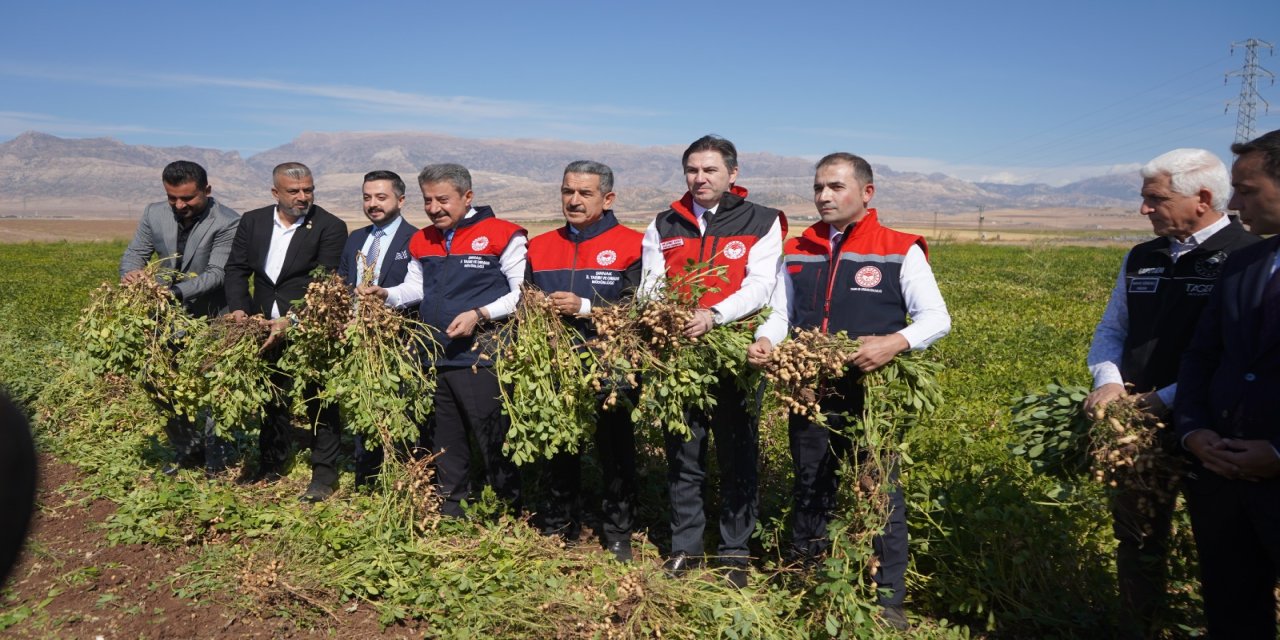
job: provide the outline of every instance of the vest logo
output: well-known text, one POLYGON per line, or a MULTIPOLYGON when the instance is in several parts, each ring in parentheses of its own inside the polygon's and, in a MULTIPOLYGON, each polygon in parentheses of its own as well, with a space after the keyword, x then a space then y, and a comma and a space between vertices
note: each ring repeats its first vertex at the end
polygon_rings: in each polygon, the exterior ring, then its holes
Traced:
POLYGON ((1156 293, 1160 282, 1159 277, 1135 277, 1130 279, 1128 290, 1129 293, 1140 293, 1145 294, 1156 293))
POLYGON ((874 287, 880 283, 882 279, 882 274, 879 268, 872 266, 864 266, 857 271, 854 277, 855 282, 859 287, 866 288, 870 288, 874 287))
POLYGON ((735 240, 728 243, 723 250, 724 255, 728 258, 734 260, 742 258, 746 253, 747 249, 744 243, 740 241, 735 240))
POLYGON ((1165 271, 1164 267, 1143 267, 1138 270, 1138 275, 1161 274, 1165 271))
POLYGON ((602 266, 608 266, 612 264, 616 261, 617 255, 615 251, 611 250, 603 250, 597 254, 596 259, 597 263, 602 266))
POLYGON ((1189 284, 1191 283, 1185 285, 1187 295, 1202 296, 1211 294, 1215 284, 1189 284))
POLYGON ((684 238, 673 238, 661 242, 658 248, 662 251, 666 251, 674 248, 684 246, 684 238))
POLYGON ((485 236, 480 236, 472 241, 471 246, 472 251, 482 251, 489 246, 489 239, 485 236))
POLYGON ((1200 276, 1206 278, 1217 278, 1227 257, 1225 252, 1219 251, 1214 254, 1195 263, 1194 268, 1195 272, 1200 276))

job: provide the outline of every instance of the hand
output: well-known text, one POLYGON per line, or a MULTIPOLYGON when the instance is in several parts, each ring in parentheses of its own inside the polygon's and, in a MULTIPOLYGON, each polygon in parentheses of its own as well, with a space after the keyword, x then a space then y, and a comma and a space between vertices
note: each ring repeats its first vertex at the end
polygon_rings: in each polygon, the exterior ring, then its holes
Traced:
POLYGON ((454 339, 461 337, 471 336, 479 322, 483 311, 468 310, 458 314, 446 329, 446 334, 449 338, 454 339))
POLYGON ((1090 392, 1084 401, 1083 405, 1083 409, 1086 415, 1090 417, 1095 417, 1096 412, 1102 409, 1108 404, 1126 395, 1125 387, 1119 383, 1108 383, 1102 385, 1090 392))
POLYGON ((554 309, 562 315, 571 316, 577 315, 581 309, 582 303, 582 298, 570 292, 559 291, 549 294, 547 297, 554 309))
POLYGON ((122 276, 121 281, 124 284, 131 284, 137 281, 145 279, 146 275, 144 271, 139 269, 140 270, 133 270, 126 273, 122 276))
POLYGON ((268 336, 260 349, 260 353, 266 353, 283 342, 285 335, 285 331, 289 324, 289 320, 286 316, 272 320, 266 322, 270 329, 268 336))
POLYGON ((1159 420, 1166 416, 1168 412, 1168 407, 1155 391, 1151 391, 1140 395, 1137 400, 1137 406, 1154 419, 1159 420))
POLYGON ((700 308, 695 310, 693 316, 686 324, 684 328, 684 336, 693 339, 704 335, 714 327, 714 313, 709 309, 700 308))
POLYGON ((1263 440, 1243 440, 1226 438, 1221 440, 1225 451, 1222 456, 1232 462, 1238 469, 1238 479, 1256 482, 1280 476, 1280 459, 1269 441, 1263 440))
POLYGON ((860 338, 861 346, 850 358, 850 362, 865 374, 876 370, 888 363, 893 357, 909 349, 909 343, 899 332, 885 336, 868 336, 860 338))
POLYGON ((747 348, 747 357, 749 364, 758 368, 764 366, 768 360, 774 346, 770 339, 766 337, 759 337, 747 348))
POLYGON ((244 310, 236 310, 226 315, 225 318, 236 323, 242 323, 248 320, 250 318, 244 310))
POLYGON ((356 288, 357 295, 373 295, 385 301, 388 297, 388 293, 387 289, 375 285, 363 284, 356 288))
POLYGON ((1200 429, 1187 436, 1185 442, 1185 447, 1190 451, 1200 460, 1207 470, 1229 479, 1237 479, 1239 475, 1239 468, 1235 461, 1226 456, 1228 452, 1223 439, 1214 431, 1207 429, 1200 429))

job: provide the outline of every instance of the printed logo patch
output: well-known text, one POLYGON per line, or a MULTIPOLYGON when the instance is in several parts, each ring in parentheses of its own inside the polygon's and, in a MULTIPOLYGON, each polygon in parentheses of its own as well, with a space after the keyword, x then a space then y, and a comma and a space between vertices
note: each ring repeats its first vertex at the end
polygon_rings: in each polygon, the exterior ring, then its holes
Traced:
POLYGON ((742 257, 746 254, 746 247, 743 242, 735 240, 728 243, 725 247, 723 252, 726 257, 730 259, 738 259, 742 257))
POLYGON ((608 266, 614 263, 617 257, 616 253, 612 250, 603 250, 597 254, 596 259, 597 263, 602 266, 608 266))
POLYGON ((1226 252, 1219 251, 1214 254, 1195 263, 1194 268, 1198 276, 1206 278, 1216 278, 1219 274, 1227 256, 1226 252))
POLYGON ((489 239, 485 236, 480 236, 472 241, 471 246, 472 251, 483 251, 489 244, 489 239))
POLYGON ((684 238, 671 238, 660 243, 659 248, 662 252, 671 249, 685 245, 684 244, 684 238))
POLYGON ((1128 289, 1128 293, 1156 293, 1161 279, 1154 277, 1135 277, 1130 279, 1128 289))
POLYGON ((870 288, 874 287, 880 283, 882 279, 882 274, 879 268, 872 266, 864 266, 857 271, 854 278, 857 285, 864 288, 870 288))

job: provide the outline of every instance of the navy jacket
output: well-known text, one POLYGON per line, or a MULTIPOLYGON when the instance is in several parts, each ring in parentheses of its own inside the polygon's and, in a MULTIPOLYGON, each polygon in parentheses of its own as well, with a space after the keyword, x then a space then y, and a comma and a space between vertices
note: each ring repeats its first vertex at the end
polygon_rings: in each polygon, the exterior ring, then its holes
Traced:
MULTIPOLYGON (((382 287, 392 287, 401 284, 406 276, 409 263, 412 259, 408 248, 410 240, 419 229, 402 218, 396 234, 389 240, 390 244, 385 257, 378 267, 376 285, 382 287)), ((357 265, 357 253, 360 252, 374 227, 370 225, 352 232, 343 248, 338 273, 349 286, 355 286, 359 272, 363 265, 357 265)))

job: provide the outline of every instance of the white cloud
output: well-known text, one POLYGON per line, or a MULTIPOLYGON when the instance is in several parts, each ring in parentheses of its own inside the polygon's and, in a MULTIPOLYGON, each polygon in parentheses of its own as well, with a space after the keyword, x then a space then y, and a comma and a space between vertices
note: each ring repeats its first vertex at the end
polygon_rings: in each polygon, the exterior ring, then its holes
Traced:
POLYGON ((1040 167, 958 164, 932 158, 901 156, 867 156, 868 160, 875 164, 884 165, 896 171, 905 171, 925 173, 940 173, 969 181, 1008 184, 1024 184, 1041 183, 1053 186, 1061 186, 1081 179, 1134 171, 1140 168, 1141 163, 1040 167))
POLYGON ((106 124, 63 118, 57 115, 26 112, 0 111, 0 136, 16 136, 25 132, 34 130, 55 135, 80 136, 84 135, 97 136, 107 134, 134 134, 138 133, 189 136, 204 135, 193 132, 161 129, 141 125, 125 124, 106 124))

